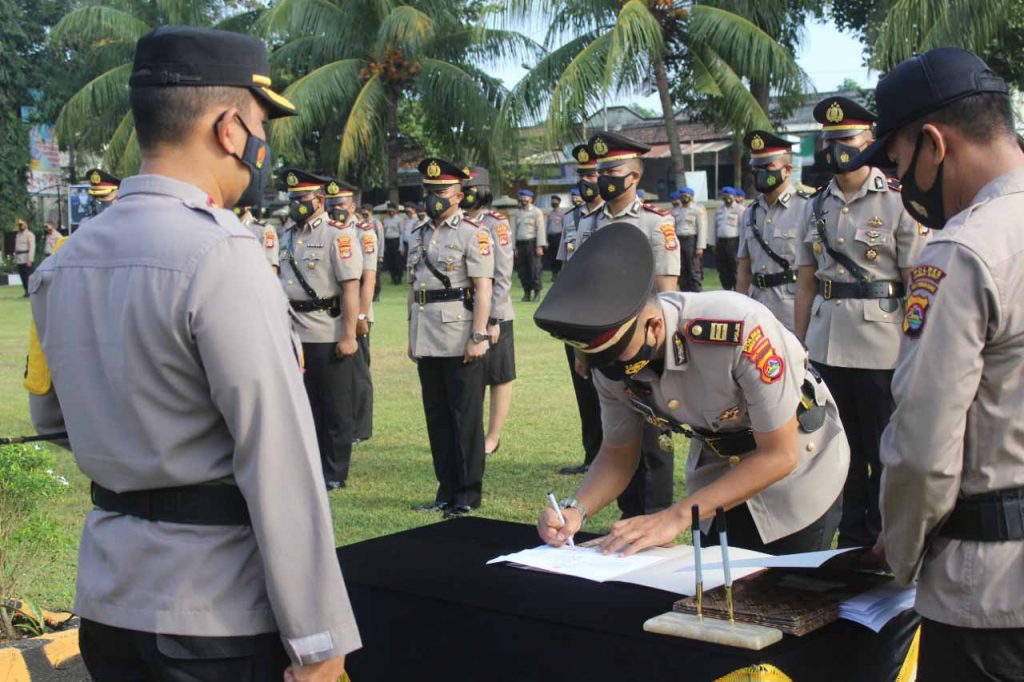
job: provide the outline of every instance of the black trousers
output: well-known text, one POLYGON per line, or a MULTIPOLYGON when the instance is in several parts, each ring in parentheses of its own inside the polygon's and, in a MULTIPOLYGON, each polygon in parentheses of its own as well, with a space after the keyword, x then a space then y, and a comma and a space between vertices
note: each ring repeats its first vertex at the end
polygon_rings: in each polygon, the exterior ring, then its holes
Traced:
POLYGON ((29 264, 20 264, 16 266, 22 282, 22 285, 26 294, 28 293, 28 281, 33 271, 33 267, 29 264))
POLYGON ((392 284, 401 284, 402 276, 405 264, 400 252, 400 238, 385 238, 384 261, 385 269, 390 273, 392 284))
POLYGON ((718 238, 714 247, 716 266, 724 290, 735 290, 738 264, 737 257, 739 237, 718 238))
POLYGON ((177 635, 160 635, 109 626, 82 618, 79 634, 79 642, 83 660, 91 677, 98 682, 221 682, 227 680, 234 682, 280 682, 290 662, 278 633, 228 637, 204 637, 177 635))
POLYGON ((591 379, 585 379, 579 376, 575 370, 575 354, 572 346, 565 345, 566 353, 576 399, 581 425, 581 436, 584 452, 584 463, 589 465, 594 461, 600 449, 603 435, 599 397, 591 379))
POLYGON ((655 426, 644 423, 642 432, 641 455, 637 470, 626 489, 616 499, 624 519, 654 513, 670 507, 673 502, 674 476, 674 452, 662 450, 657 440, 661 433, 655 426))
POLYGON ((435 503, 476 508, 480 506, 485 462, 483 421, 484 365, 481 361, 464 364, 462 356, 454 357, 426 357, 417 359, 417 368, 420 379, 423 404, 435 473, 439 485, 435 499, 435 503))
POLYGON ((305 386, 312 410, 325 482, 345 482, 348 476, 354 431, 353 412, 354 374, 357 361, 355 357, 341 357, 335 354, 336 343, 302 343, 306 369, 304 376, 305 386))
POLYGON ((516 241, 516 255, 518 272, 521 284, 526 294, 533 292, 540 293, 542 289, 541 279, 542 273, 542 258, 536 255, 536 240, 530 240, 516 241))
POLYGON ((977 629, 953 626, 922 618, 917 681, 922 682, 1010 682, 1024 679, 1024 628, 990 629, 977 629))
POLYGON ((843 516, 839 528, 839 547, 873 546, 881 531, 881 518, 879 502, 882 467, 879 456, 881 436, 895 408, 890 385, 895 372, 888 370, 845 368, 813 363, 833 395, 849 442, 851 454, 849 472, 844 488, 843 516))
POLYGON ((681 269, 678 284, 681 291, 690 292, 702 292, 703 266, 701 260, 696 254, 697 235, 688 236, 679 236, 681 261, 681 269))
POLYGON ((562 266, 562 262, 557 257, 563 233, 547 234, 547 246, 544 253, 543 259, 544 267, 552 272, 555 279, 559 273, 562 266))
POLYGON ((372 437, 373 423, 374 390, 370 368, 370 336, 357 337, 358 351, 355 357, 355 364, 353 374, 354 393, 352 402, 353 406, 354 439, 367 440, 372 437))
MULTIPOLYGON (((726 512, 726 520, 728 545, 745 549, 778 555, 830 550, 833 537, 838 526, 842 512, 842 496, 841 494, 821 517, 806 527, 789 535, 769 543, 763 543, 746 503, 742 504, 726 512)), ((709 534, 701 533, 702 543, 708 546, 717 546, 719 542, 717 522, 712 522, 709 534)))

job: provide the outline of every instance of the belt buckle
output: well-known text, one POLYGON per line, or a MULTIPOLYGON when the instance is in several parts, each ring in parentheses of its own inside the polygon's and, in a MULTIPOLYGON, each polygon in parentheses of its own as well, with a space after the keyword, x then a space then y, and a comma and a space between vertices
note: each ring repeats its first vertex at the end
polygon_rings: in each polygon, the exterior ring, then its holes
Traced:
POLYGON ((416 301, 419 305, 426 305, 426 291, 424 290, 415 291, 416 301))
POLYGON ((717 437, 703 437, 702 439, 704 444, 708 446, 716 456, 721 457, 727 457, 716 447, 715 442, 720 439, 717 437))
POLYGON ((762 289, 767 288, 765 282, 765 278, 763 274, 757 273, 755 276, 755 284, 757 287, 762 289))
POLYGON ((832 295, 832 281, 825 279, 825 299, 831 299, 832 295))

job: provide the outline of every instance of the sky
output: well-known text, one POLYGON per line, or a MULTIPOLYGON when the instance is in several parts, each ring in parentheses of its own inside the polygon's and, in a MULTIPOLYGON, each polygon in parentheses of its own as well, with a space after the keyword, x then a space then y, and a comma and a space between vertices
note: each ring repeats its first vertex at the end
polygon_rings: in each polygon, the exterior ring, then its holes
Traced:
MULTIPOLYGON (((853 34, 841 32, 831 24, 809 21, 805 28, 805 36, 798 55, 798 62, 809 76, 816 90, 820 92, 835 89, 845 78, 851 78, 862 86, 872 88, 876 83, 878 75, 862 65, 862 45, 853 34)), ((608 101, 608 105, 636 103, 659 113, 661 109, 657 94, 653 93, 647 96, 629 95, 608 101)), ((510 89, 527 71, 519 66, 507 66, 497 70, 495 75, 503 80, 510 89)))

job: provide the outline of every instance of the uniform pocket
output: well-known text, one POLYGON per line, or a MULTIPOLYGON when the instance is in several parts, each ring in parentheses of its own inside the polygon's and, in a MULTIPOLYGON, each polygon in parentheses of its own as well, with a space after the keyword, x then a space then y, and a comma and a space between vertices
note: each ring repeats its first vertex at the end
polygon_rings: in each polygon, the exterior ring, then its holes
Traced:
POLYGON ((442 323, 449 323, 466 322, 472 319, 470 314, 460 301, 454 301, 435 304, 441 306, 440 316, 442 323))
POLYGON ((864 319, 868 321, 886 323, 896 323, 900 321, 897 311, 888 311, 882 306, 886 306, 895 299, 866 299, 864 302, 864 319))

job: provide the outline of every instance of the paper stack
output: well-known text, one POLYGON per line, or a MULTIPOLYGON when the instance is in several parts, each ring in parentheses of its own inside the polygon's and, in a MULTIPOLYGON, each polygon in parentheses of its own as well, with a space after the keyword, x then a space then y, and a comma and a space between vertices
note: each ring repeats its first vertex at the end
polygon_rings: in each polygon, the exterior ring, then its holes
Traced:
POLYGON ((877 633, 891 620, 901 613, 913 607, 916 596, 916 587, 903 587, 893 581, 879 586, 843 602, 840 606, 840 617, 864 625, 877 633))

